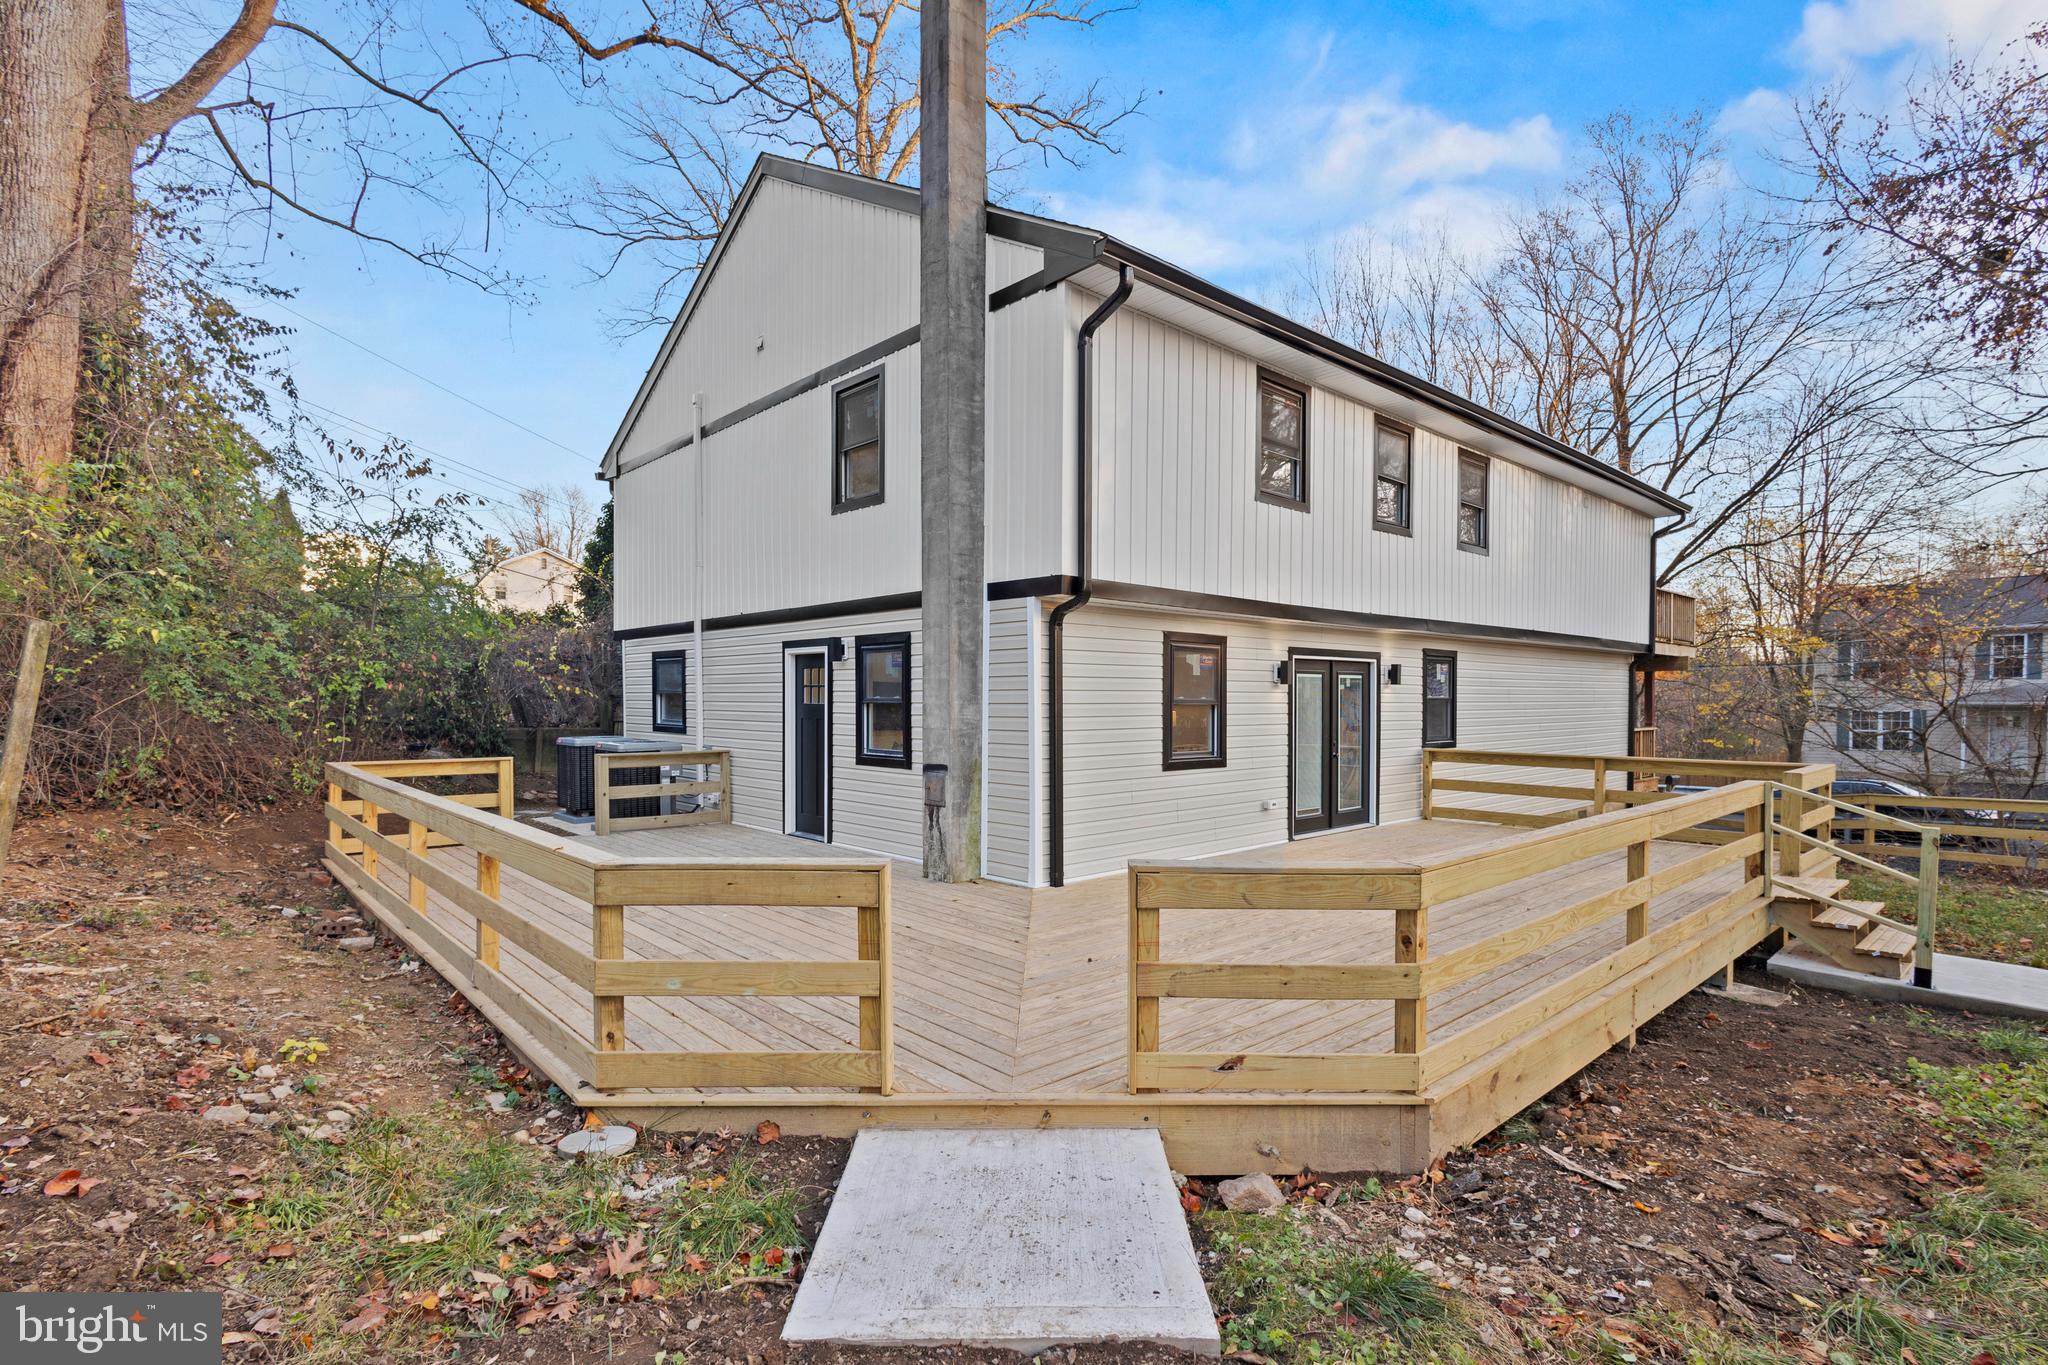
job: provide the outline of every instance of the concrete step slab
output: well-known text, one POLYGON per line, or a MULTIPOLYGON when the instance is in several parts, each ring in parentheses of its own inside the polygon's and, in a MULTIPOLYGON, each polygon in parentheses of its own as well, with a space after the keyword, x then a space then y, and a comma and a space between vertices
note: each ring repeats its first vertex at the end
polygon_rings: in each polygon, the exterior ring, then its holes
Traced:
POLYGON ((1767 967, 1772 974, 1805 984, 1867 997, 1994 1014, 2048 1020, 2048 970, 1935 952, 1932 987, 1916 987, 1907 979, 1890 979, 1847 969, 1796 943, 1774 954, 1767 967))
POLYGON ((865 1130, 859 1134, 783 1332, 784 1341, 891 1347, 966 1345, 1036 1352, 1054 1345, 1106 1341, 1150 1341, 1210 1355, 1220 1354, 1220 1338, 1158 1132, 1146 1129, 991 1130, 865 1130))

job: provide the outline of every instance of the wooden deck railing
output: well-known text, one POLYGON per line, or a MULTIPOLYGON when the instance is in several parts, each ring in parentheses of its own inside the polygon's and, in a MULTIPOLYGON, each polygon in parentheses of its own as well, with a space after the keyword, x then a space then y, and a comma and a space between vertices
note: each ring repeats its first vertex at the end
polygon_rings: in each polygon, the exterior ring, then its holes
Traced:
MULTIPOLYGON (((1714 787, 1744 781, 1772 781, 1812 796, 1787 795, 1777 818, 1807 833, 1822 830, 1830 820, 1825 798, 1837 773, 1833 765, 1639 756, 1534 753, 1450 748, 1423 751, 1422 812, 1425 818, 1451 819, 1536 828, 1557 826, 1622 808, 1680 800, 1686 793, 1635 786, 1635 777, 1672 778, 1684 784, 1714 787), (1469 793, 1545 802, 1543 810, 1445 804, 1443 793, 1469 793), (1528 774, 1591 774, 1583 784, 1560 777, 1533 780, 1512 774, 1508 778, 1447 776, 1443 769, 1460 765, 1492 769, 1509 768, 1528 774)), ((1697 828, 1677 829, 1661 837, 1680 842, 1729 843, 1744 836, 1726 817, 1697 828)), ((1778 872, 1797 876, 1812 856, 1789 842, 1780 851, 1778 872)))
MULTIPOLYGON (((1965 862, 2034 870, 2048 869, 2048 800, 1989 797, 1890 796, 1859 794, 1854 799, 1858 805, 1932 829, 1939 837, 1939 856, 1945 862, 1965 862)), ((1837 843, 1873 859, 1919 858, 1919 838, 1898 838, 1881 823, 1851 813, 1837 815, 1833 830, 1837 843)))
POLYGON ((625 857, 509 819, 509 759, 327 764, 328 862, 347 889, 500 1025, 517 1031, 554 1054, 598 1090, 718 1087, 851 1087, 887 1094, 893 1089, 893 1025, 890 994, 890 866, 887 861, 711 862, 625 857), (625 1003, 633 996, 801 996, 858 998, 856 1049, 756 1052, 644 1050, 633 1046, 625 1003), (853 960, 801 961, 649 959, 628 955, 627 919, 664 907, 828 907, 849 909, 856 918, 856 956, 853 960), (588 946, 564 938, 504 893, 505 868, 566 893, 589 909, 588 946), (588 1030, 571 1028, 505 972, 504 943, 591 1003, 588 1030), (468 773, 481 763, 504 763, 503 795, 486 810, 479 799, 441 796, 404 781, 468 773), (463 875, 429 850, 459 846, 475 853, 474 875, 463 875), (443 922, 451 914, 472 922, 473 937, 461 938, 443 922), (406 822, 403 841, 382 832, 386 817, 406 822), (405 874, 403 893, 382 878, 386 864, 405 874))
POLYGON ((1772 796, 1766 782, 1744 781, 1634 809, 1618 809, 1531 834, 1499 847, 1430 863, 1347 869, 1149 864, 1130 868, 1130 1090, 1273 1090, 1420 1091, 1589 997, 1632 971, 1702 936, 1745 908, 1756 911, 1759 933, 1771 875, 1766 853, 1772 796), (1289 1054, 1165 1052, 1161 1040, 1161 1000, 1178 997, 1266 1000, 1391 1001, 1394 1013, 1391 1050, 1379 1053, 1289 1054), (1391 962, 1327 965, 1161 961, 1161 913, 1187 909, 1277 909, 1387 915, 1391 962), (1432 908, 1625 851, 1623 882, 1436 957, 1429 952, 1429 924, 1432 908), (1585 968, 1470 1027, 1436 1040, 1427 1033, 1430 996, 1509 965, 1602 923, 1619 919, 1624 931, 1613 950, 1585 968), (1653 900, 1738 864, 1741 878, 1733 888, 1655 930, 1650 927, 1653 900), (1740 826, 1732 837, 1674 865, 1651 870, 1651 842, 1731 818, 1740 826))
POLYGON ((676 827, 732 821, 729 786, 730 756, 726 750, 678 750, 655 752, 594 753, 594 806, 595 834, 603 835, 617 831, 676 827), (695 795, 699 801, 694 809, 662 814, 625 817, 614 816, 614 802, 695 795), (614 781, 614 769, 628 770, 686 765, 711 771, 701 778, 620 784, 614 781))
POLYGON ((1673 645, 1688 648, 1697 647, 1697 600, 1690 595, 1659 587, 1655 591, 1654 606, 1655 643, 1659 645, 1673 645))

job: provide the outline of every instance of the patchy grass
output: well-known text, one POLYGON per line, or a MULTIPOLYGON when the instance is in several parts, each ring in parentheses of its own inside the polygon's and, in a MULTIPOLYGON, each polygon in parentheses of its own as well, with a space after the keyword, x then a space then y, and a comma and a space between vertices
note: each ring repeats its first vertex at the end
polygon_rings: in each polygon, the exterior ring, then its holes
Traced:
POLYGON ((778 1275, 803 1248, 797 1191, 767 1186, 743 1157, 718 1172, 701 1172, 638 1204, 625 1200, 618 1185, 633 1161, 573 1162, 498 1135, 465 1118, 374 1117, 362 1120, 338 1143, 290 1137, 283 1164, 237 1202, 211 1212, 240 1244, 253 1296, 279 1306, 282 1319, 263 1334, 290 1340, 307 1361, 339 1360, 469 1336, 497 1337, 544 1318, 572 1322, 585 1308, 714 1285, 764 1271, 778 1275))
MULTIPOLYGON (((1952 869, 1943 870, 1936 920, 1937 950, 2048 969, 2048 889, 2023 885, 1988 875, 1966 876, 1952 869)), ((1847 897, 1887 903, 1896 917, 1910 923, 1915 913, 1911 888, 1891 878, 1843 862, 1841 874, 1849 880, 1847 897)))
POLYGON ((1372 1362, 1410 1359, 1477 1360, 1466 1313, 1431 1280, 1390 1251, 1371 1254, 1313 1236, 1298 1207, 1268 1215, 1205 1213, 1198 1222, 1217 1261, 1209 1276, 1210 1291, 1221 1315, 1225 1352, 1250 1352, 1287 1362, 1372 1362))

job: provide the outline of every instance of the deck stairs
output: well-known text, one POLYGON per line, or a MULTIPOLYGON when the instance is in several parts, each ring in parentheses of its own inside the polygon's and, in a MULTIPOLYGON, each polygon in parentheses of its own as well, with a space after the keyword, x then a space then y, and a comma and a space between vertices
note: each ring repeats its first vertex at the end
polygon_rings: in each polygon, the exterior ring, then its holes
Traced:
POLYGON ((1777 878, 1773 886, 1773 916, 1782 928, 1848 970, 1889 979, 1905 979, 1914 963, 1915 937, 1895 928, 1868 920, 1854 911, 1884 914, 1887 908, 1882 902, 1841 899, 1848 881, 1828 874, 1777 878))

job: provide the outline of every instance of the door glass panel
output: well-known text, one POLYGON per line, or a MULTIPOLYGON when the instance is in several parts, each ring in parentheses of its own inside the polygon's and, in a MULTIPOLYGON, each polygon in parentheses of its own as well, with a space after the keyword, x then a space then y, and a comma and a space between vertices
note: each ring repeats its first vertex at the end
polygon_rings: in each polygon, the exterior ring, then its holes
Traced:
POLYGON ((1319 814, 1324 807, 1326 675, 1320 672, 1297 671, 1294 678, 1293 699, 1293 764, 1295 795, 1295 813, 1298 817, 1319 814))
POLYGON ((1364 800, 1365 676, 1362 672, 1338 671, 1335 680, 1336 808, 1344 813, 1361 810, 1364 800))

